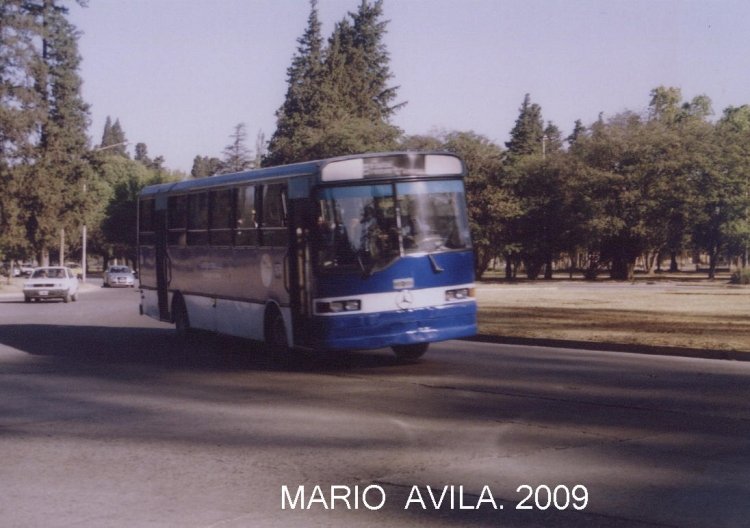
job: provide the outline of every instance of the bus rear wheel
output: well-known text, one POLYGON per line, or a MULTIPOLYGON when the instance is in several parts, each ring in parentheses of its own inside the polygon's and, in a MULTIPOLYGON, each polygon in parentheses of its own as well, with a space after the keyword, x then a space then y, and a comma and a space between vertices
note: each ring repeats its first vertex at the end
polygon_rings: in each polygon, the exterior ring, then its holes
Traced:
POLYGON ((401 345, 396 345, 392 346, 392 349, 397 358, 401 360, 411 361, 419 359, 427 352, 430 343, 415 343, 417 344, 401 345))
POLYGON ((187 339, 191 329, 187 310, 184 301, 180 298, 176 300, 173 310, 173 318, 177 335, 181 339, 187 339))

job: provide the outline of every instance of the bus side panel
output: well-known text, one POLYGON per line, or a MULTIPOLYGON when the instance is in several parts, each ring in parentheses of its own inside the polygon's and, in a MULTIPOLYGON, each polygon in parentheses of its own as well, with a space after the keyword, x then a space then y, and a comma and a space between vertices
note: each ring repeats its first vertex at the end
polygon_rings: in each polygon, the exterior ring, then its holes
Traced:
POLYGON ((142 314, 153 318, 159 320, 159 313, 158 294, 155 289, 147 289, 145 288, 141 290, 141 306, 142 314))
POLYGON ((182 295, 187 309, 191 328, 212 331, 216 331, 216 312, 214 299, 209 297, 194 295, 182 295))
POLYGON ((260 341, 264 339, 263 321, 265 306, 259 303, 252 303, 230 300, 219 300, 216 307, 217 325, 217 332, 228 335, 260 341))
POLYGON ((291 317, 289 313, 289 299, 284 268, 287 248, 260 247, 237 248, 196 246, 192 247, 170 247, 171 277, 170 290, 181 292, 186 302, 191 326, 230 335, 260 340, 264 339, 264 320, 265 308, 268 303, 275 303, 280 307, 291 336, 291 317))

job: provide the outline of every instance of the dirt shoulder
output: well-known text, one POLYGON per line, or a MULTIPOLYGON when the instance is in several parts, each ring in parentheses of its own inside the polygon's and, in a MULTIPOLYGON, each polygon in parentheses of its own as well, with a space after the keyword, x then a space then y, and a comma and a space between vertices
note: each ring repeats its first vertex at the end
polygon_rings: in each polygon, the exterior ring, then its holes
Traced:
POLYGON ((532 344, 585 347, 596 342, 598 348, 652 352, 670 352, 707 357, 750 358, 750 288, 731 285, 724 281, 697 280, 691 277, 687 280, 638 280, 631 283, 568 281, 502 283, 498 282, 480 282, 476 285, 479 308, 479 339, 532 344))

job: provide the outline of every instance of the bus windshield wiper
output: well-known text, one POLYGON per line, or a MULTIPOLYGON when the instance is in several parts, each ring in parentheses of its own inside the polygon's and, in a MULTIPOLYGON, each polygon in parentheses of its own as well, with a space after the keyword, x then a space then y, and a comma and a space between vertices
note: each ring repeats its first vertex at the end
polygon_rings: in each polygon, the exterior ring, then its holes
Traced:
POLYGON ((357 254, 356 260, 362 272, 364 277, 368 277, 371 276, 373 271, 374 265, 372 266, 368 269, 365 265, 362 259, 361 255, 357 254))
POLYGON ((434 273, 440 273, 444 271, 444 267, 443 269, 437 262, 434 257, 431 253, 428 253, 427 256, 430 261, 432 268, 434 273))

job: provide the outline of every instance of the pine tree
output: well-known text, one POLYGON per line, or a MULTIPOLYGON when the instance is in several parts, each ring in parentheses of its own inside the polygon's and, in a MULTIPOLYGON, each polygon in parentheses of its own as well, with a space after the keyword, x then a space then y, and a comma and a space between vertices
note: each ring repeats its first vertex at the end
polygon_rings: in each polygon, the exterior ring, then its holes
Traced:
POLYGON ((322 62, 322 49, 321 24, 318 18, 317 0, 310 0, 311 8, 306 29, 302 36, 297 39, 297 50, 287 71, 287 92, 284 102, 276 113, 277 127, 268 145, 269 153, 264 162, 267 166, 295 161, 303 158, 305 129, 317 126, 317 115, 320 110, 320 98, 319 89, 322 62))
POLYGON ((27 165, 32 162, 36 150, 36 131, 46 116, 46 104, 34 86, 36 81, 42 74, 45 67, 36 42, 42 30, 39 18, 29 11, 23 0, 7 0, 0 3, 0 190, 0 260, 27 258, 29 248, 26 236, 26 225, 29 213, 23 202, 27 189, 28 177, 27 165))
POLYGON ((250 150, 246 145, 247 136, 245 123, 240 123, 235 126, 234 131, 230 136, 232 143, 226 146, 223 151, 222 167, 221 172, 224 173, 241 172, 253 168, 254 165, 250 150))
POLYGON ((37 73, 35 87, 39 97, 45 102, 46 118, 42 122, 35 163, 29 168, 28 192, 24 198, 24 208, 29 211, 26 226, 28 240, 43 262, 47 260, 48 248, 57 243, 61 230, 74 233, 85 213, 86 204, 82 193, 83 183, 91 174, 91 168, 86 158, 88 143, 86 131, 89 122, 88 106, 81 97, 82 81, 78 72, 81 60, 77 47, 78 34, 74 26, 66 19, 67 9, 59 5, 53 0, 44 0, 42 5, 26 4, 25 8, 40 21, 41 55, 45 67, 37 73))
POLYGON ((271 140, 265 164, 283 163, 377 150, 389 150, 395 147, 402 131, 389 123, 389 118, 401 105, 391 105, 398 89, 387 85, 392 76, 389 69, 389 57, 383 42, 387 21, 382 21, 382 1, 370 2, 363 0, 357 12, 337 23, 325 50, 321 50, 320 26, 317 20, 317 3, 313 0, 307 29, 300 39, 297 53, 288 72, 289 85, 285 102, 277 114, 277 129, 271 140))
POLYGON ((574 127, 572 132, 566 139, 571 149, 575 148, 577 141, 585 134, 587 129, 582 123, 581 119, 577 119, 574 124, 574 127))
POLYGON ((530 94, 526 94, 523 103, 519 110, 519 116, 516 121, 515 125, 511 132, 511 140, 505 143, 510 155, 527 155, 539 152, 541 151, 542 141, 544 134, 544 127, 541 115, 541 108, 537 103, 531 104, 530 94))
POLYGON ((128 142, 118 117, 113 124, 109 115, 107 117, 105 123, 101 142, 98 150, 106 155, 118 155, 124 157, 129 158, 126 148, 128 142))
POLYGON ((550 121, 548 123, 544 130, 542 139, 544 150, 546 154, 558 152, 562 149, 563 143, 562 134, 559 128, 550 121))
POLYGON ((107 115, 105 122, 101 141, 99 147, 102 148, 111 145, 115 143, 112 138, 112 126, 111 117, 107 115))
POLYGON ((377 0, 373 3, 362 0, 356 13, 350 13, 352 23, 351 49, 343 48, 348 55, 348 71, 352 74, 351 93, 356 106, 355 115, 375 121, 387 121, 403 104, 391 105, 397 96, 398 87, 388 86, 392 76, 389 65, 390 59, 384 41, 388 21, 382 20, 383 12, 383 0, 377 0))

